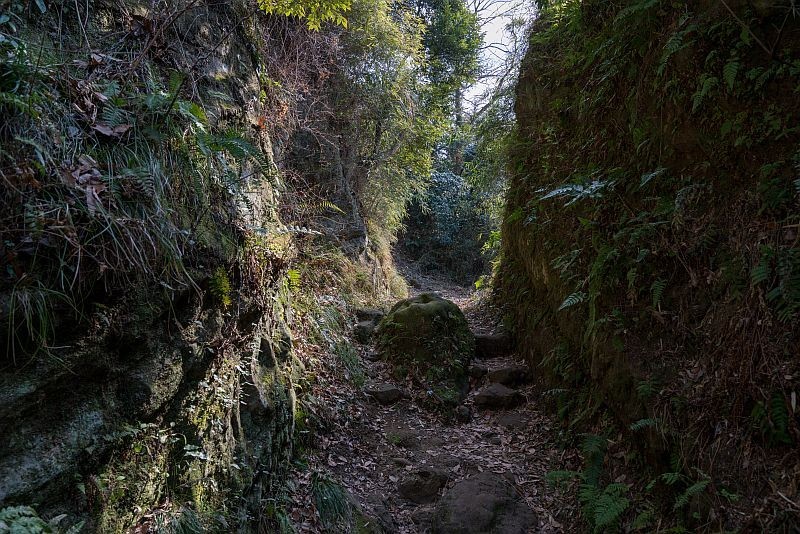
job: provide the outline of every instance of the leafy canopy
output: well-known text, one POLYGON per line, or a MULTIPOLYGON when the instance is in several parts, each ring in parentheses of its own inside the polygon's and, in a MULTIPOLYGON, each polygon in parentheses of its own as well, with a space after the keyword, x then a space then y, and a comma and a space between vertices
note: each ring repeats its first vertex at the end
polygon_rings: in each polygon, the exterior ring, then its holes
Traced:
POLYGON ((322 24, 329 21, 346 28, 347 26, 346 12, 350 11, 352 4, 351 0, 258 0, 259 8, 269 14, 277 14, 292 17, 305 18, 309 30, 320 30, 322 24))

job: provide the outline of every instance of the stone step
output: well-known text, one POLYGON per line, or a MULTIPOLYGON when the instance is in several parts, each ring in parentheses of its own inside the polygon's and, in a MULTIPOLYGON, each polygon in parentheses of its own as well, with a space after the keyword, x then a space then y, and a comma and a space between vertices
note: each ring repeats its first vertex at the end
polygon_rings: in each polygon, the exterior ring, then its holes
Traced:
POLYGON ((496 334, 479 334, 475 335, 475 357, 481 359, 489 359, 496 358, 508 355, 513 351, 513 344, 511 338, 507 334, 501 333, 496 334))
POLYGON ((487 378, 488 382, 493 382, 502 384, 511 387, 515 387, 530 382, 532 378, 532 374, 530 369, 527 365, 517 364, 511 365, 487 371, 487 378))
POLYGON ((485 408, 512 408, 517 406, 524 402, 524 397, 517 391, 499 383, 490 383, 477 392, 474 398, 474 405, 485 408))
POLYGON ((363 389, 364 393, 378 401, 380 404, 387 405, 392 404, 405 396, 405 392, 398 387, 392 384, 379 382, 366 384, 363 389))

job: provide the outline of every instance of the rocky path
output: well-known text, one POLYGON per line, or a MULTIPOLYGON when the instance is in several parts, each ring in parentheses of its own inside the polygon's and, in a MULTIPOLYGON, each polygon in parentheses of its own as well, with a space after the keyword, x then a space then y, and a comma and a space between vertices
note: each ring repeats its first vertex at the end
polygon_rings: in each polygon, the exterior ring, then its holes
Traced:
POLYGON ((510 533, 571 531, 578 510, 545 484, 545 473, 573 465, 578 456, 572 451, 563 451, 553 443, 558 431, 550 418, 538 410, 531 371, 512 355, 497 349, 497 340, 481 341, 495 329, 495 311, 478 305, 468 289, 412 273, 408 278, 415 282, 413 292, 435 291, 464 309, 473 330, 480 336, 477 353, 492 357, 472 362, 469 394, 450 422, 439 414, 422 408, 424 394, 393 377, 390 364, 376 359, 369 344, 356 346, 365 370, 366 383, 360 388, 334 371, 320 375, 315 392, 322 406, 331 406, 332 428, 318 436, 307 457, 308 465, 297 469, 290 516, 297 532, 341 531, 414 533, 437 532, 487 532, 510 533), (349 500, 364 519, 347 527, 324 525, 309 503, 316 500, 313 477, 321 472, 345 489, 349 500))

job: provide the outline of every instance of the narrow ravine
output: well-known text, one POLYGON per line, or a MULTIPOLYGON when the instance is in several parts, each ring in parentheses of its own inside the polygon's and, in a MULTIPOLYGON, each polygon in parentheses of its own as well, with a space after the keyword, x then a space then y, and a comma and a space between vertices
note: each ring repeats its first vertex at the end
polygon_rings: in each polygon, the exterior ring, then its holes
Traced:
POLYGON ((795 0, 655 1, 651 0, 97 0, 0 0, 0 445, 0 534, 294 534, 456 534, 554 532, 800 532, 800 10, 795 0))

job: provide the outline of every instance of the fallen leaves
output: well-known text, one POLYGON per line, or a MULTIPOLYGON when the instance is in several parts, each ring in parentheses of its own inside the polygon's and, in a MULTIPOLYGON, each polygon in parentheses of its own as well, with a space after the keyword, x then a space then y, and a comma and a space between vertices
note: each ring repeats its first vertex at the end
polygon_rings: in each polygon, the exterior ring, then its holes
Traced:
POLYGON ((105 136, 119 138, 132 128, 132 125, 128 124, 122 124, 114 126, 109 125, 104 123, 95 123, 91 128, 105 136))
MULTIPOLYGON (((304 350, 316 356, 308 362, 318 378, 311 395, 329 409, 331 431, 316 437, 318 448, 309 451, 307 471, 297 471, 294 475, 295 488, 290 515, 298 532, 321 532, 322 528, 309 500, 310 490, 308 478, 310 472, 327 472, 369 510, 370 496, 381 496, 400 533, 415 533, 421 530, 413 520, 420 507, 404 501, 397 492, 397 485, 406 473, 424 466, 439 468, 450 473, 451 484, 483 470, 508 475, 515 481, 520 494, 540 517, 543 532, 562 532, 569 529, 578 516, 576 504, 546 486, 546 472, 565 468, 564 456, 550 440, 554 434, 550 420, 531 403, 515 409, 526 423, 523 427, 508 428, 499 423, 498 416, 504 412, 479 412, 470 423, 455 425, 445 424, 440 417, 422 409, 413 402, 403 401, 389 407, 382 407, 366 401, 360 390, 347 381, 338 359, 325 357, 320 349, 307 346, 304 350), (404 430, 416 439, 399 441, 404 430)), ((384 362, 371 362, 366 356, 367 348, 363 348, 362 360, 369 377, 390 379, 391 368, 384 362)), ((478 311, 468 310, 468 317, 485 329, 491 329, 491 310, 485 308, 478 311)), ((466 290, 451 289, 447 297, 465 304, 469 301, 466 290)), ((503 365, 504 361, 499 360, 492 365, 503 365)))
POLYGON ((84 191, 87 207, 90 215, 94 215, 102 204, 100 194, 106 190, 107 186, 102 177, 97 161, 87 155, 83 155, 79 157, 77 164, 67 169, 62 169, 61 175, 62 181, 65 185, 76 187, 84 191))

